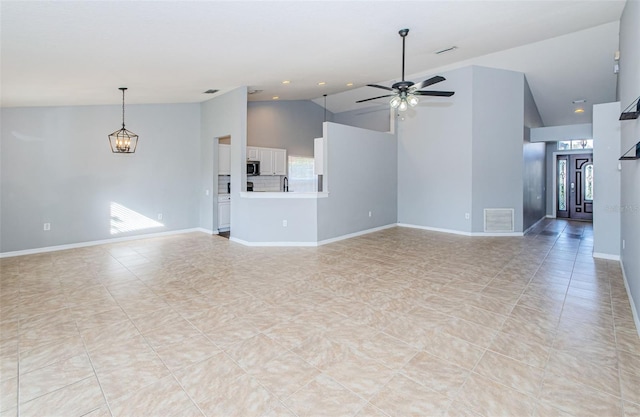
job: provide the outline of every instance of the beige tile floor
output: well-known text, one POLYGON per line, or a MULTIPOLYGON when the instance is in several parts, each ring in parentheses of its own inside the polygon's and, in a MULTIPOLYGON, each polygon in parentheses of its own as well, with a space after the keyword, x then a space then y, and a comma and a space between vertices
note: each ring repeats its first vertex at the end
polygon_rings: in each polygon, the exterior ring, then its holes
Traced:
POLYGON ((196 233, 36 255, 2 259, 0 287, 0 416, 359 416, 640 416, 640 345, 618 262, 592 259, 592 229, 590 224, 547 220, 525 238, 471 238, 403 228, 396 228, 315 248, 247 248, 219 237, 196 233))

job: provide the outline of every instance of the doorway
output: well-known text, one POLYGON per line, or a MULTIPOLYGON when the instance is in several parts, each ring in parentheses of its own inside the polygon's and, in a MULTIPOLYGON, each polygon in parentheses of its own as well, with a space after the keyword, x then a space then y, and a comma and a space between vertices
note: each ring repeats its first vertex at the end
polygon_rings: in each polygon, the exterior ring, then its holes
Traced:
POLYGON ((593 192, 594 176, 593 159, 592 154, 566 154, 568 155, 557 155, 556 166, 557 177, 556 188, 556 217, 589 221, 593 221, 593 192))

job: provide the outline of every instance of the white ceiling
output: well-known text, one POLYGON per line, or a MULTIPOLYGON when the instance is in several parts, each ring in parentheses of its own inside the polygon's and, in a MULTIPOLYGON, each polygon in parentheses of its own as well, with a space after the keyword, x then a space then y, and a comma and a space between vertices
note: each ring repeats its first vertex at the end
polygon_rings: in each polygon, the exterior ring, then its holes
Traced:
POLYGON ((612 73, 613 54, 617 48, 617 22, 626 3, 622 0, 580 1, 576 0, 440 1, 157 1, 43 1, 0 1, 1 54, 1 106, 40 106, 118 104, 122 99, 117 87, 128 86, 127 103, 175 103, 200 102, 213 97, 202 93, 208 89, 227 90, 244 85, 264 92, 250 96, 251 100, 269 100, 276 95, 282 100, 316 99, 327 93, 329 111, 356 110, 355 100, 382 94, 364 84, 389 83, 400 76, 401 40, 396 31, 408 27, 406 73, 421 79, 440 71, 472 63, 525 72, 546 126, 590 122, 590 105, 615 100, 616 77, 612 73), (572 99, 587 98, 586 113, 576 116, 572 99), (454 45, 459 49, 437 56, 434 51, 454 45))

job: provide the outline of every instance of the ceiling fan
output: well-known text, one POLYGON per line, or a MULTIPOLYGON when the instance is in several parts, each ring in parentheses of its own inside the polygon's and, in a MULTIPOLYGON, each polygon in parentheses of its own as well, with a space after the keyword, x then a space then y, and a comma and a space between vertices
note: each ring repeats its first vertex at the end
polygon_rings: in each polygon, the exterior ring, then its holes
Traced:
POLYGON ((410 81, 405 81, 405 39, 410 29, 400 29, 399 34, 402 38, 403 45, 402 48, 402 80, 393 84, 391 87, 373 84, 368 84, 367 86, 383 89, 394 93, 361 100, 355 102, 360 103, 387 97, 393 97, 390 101, 391 107, 400 111, 405 111, 409 106, 413 107, 417 105, 419 101, 418 96, 432 96, 449 97, 453 95, 454 91, 432 91, 434 90, 418 91, 423 88, 446 80, 441 76, 435 76, 416 84, 410 81))

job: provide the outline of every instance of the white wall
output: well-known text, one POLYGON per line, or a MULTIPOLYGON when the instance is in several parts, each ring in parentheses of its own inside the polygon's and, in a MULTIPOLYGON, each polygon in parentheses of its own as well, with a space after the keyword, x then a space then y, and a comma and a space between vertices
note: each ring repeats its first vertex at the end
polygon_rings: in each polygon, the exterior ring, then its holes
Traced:
POLYGON ((618 119, 621 112, 620 102, 593 105, 593 132, 594 190, 593 213, 594 256, 618 258, 620 254, 620 171, 618 170, 619 158, 621 154, 620 143, 620 127, 621 123, 618 119))
POLYGON ((472 131, 472 66, 441 74, 448 80, 437 85, 442 89, 455 91, 455 95, 449 98, 422 99, 417 107, 407 110, 398 121, 398 223, 457 231, 471 232, 471 222, 464 217, 465 213, 471 213, 472 203, 471 195, 472 131))
POLYGON ((126 127, 140 136, 136 153, 131 155, 112 154, 106 137, 121 126, 121 106, 98 106, 1 108, 1 218, 0 253, 149 233, 198 227, 197 196, 200 107, 196 104, 168 104, 164 105, 126 105, 126 127), (118 204, 151 220, 141 223, 131 211, 121 211, 113 204, 118 204), (112 234, 112 226, 129 229, 125 232, 112 234), (157 221, 158 212, 163 214, 160 227, 150 221, 157 221), (51 231, 43 231, 44 222, 51 223, 51 231))
POLYGON ((565 125, 559 126, 539 127, 531 129, 531 142, 546 142, 550 141, 573 140, 591 139, 593 137, 592 132, 592 126, 591 122, 586 124, 565 125))
POLYGON ((326 173, 325 177, 329 196, 318 200, 318 240, 320 241, 396 223, 397 219, 397 142, 393 134, 374 131, 333 123, 324 123, 326 173))
MULTIPOLYGON (((621 257, 636 312, 640 312, 640 160, 633 161, 622 161, 621 186, 621 206, 624 208, 621 213, 621 239, 625 241, 625 247, 622 251, 621 257)), ((635 100, 640 94, 640 49, 637 44, 640 37, 640 1, 634 0, 629 0, 626 4, 620 23, 620 50, 621 54, 619 80, 620 101, 623 108, 635 100)), ((640 119, 629 121, 622 121, 621 126, 621 149, 623 153, 640 140, 640 119)), ((636 315, 636 324, 640 333, 640 322, 636 315)))

